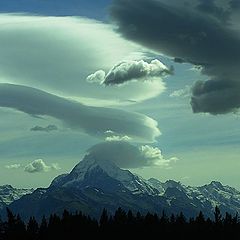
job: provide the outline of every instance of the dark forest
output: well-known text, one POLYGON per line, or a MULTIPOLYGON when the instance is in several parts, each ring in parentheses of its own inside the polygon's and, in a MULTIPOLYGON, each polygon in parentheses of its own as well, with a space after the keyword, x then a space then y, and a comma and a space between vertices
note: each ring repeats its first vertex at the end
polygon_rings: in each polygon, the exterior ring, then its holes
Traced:
POLYGON ((238 215, 233 216, 227 213, 223 217, 218 207, 215 207, 214 219, 205 218, 201 211, 195 218, 186 219, 182 213, 175 215, 167 216, 163 211, 160 215, 149 213, 145 215, 138 213, 134 214, 131 210, 127 212, 120 208, 116 210, 115 215, 109 215, 106 209, 104 209, 99 221, 83 214, 80 211, 73 214, 65 210, 61 217, 53 213, 49 218, 43 217, 39 223, 33 216, 25 223, 19 215, 15 215, 11 210, 7 209, 7 219, 4 221, 0 220, 0 240, 13 240, 17 239, 36 240, 61 239, 81 239, 86 236, 91 237, 119 238, 120 237, 153 237, 157 239, 173 238, 180 239, 204 239, 208 238, 219 239, 237 239, 240 235, 240 223, 238 215))

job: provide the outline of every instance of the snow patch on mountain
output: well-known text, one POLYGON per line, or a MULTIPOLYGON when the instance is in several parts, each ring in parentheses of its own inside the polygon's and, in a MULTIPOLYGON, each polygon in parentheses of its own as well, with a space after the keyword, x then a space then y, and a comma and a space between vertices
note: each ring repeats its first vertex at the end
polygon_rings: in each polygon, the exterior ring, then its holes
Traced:
POLYGON ((14 201, 19 199, 23 196, 27 194, 31 194, 34 190, 35 189, 20 189, 14 188, 10 185, 2 185, 4 186, 0 186, 0 203, 8 205, 12 203, 14 201))

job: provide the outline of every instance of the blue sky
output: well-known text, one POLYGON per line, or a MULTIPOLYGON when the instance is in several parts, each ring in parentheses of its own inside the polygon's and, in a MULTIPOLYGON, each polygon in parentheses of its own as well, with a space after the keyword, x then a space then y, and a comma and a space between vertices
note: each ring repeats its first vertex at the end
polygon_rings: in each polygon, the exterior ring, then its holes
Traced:
MULTIPOLYGON (((196 81, 208 82, 212 75, 214 79, 219 76, 216 71, 201 63, 204 71, 194 65, 193 61, 201 59, 196 55, 186 55, 178 50, 187 59, 194 58, 183 63, 177 63, 172 46, 166 48, 156 45, 153 40, 149 45, 149 39, 139 39, 125 33, 126 24, 121 17, 122 12, 116 13, 125 0, 114 1, 116 11, 112 21, 110 15, 111 1, 93 1, 63 0, 59 1, 33 0, 9 0, 0 5, 0 93, 1 113, 0 126, 1 133, 0 144, 0 184, 11 184, 18 187, 33 187, 48 186, 53 178, 62 173, 70 171, 82 158, 88 149, 96 144, 106 141, 121 140, 146 151, 142 153, 160 164, 143 165, 131 170, 147 178, 154 177, 163 181, 172 179, 193 185, 201 185, 213 180, 218 180, 235 187, 240 188, 238 179, 240 166, 239 157, 239 114, 234 104, 234 111, 224 109, 224 114, 214 114, 212 103, 208 102, 208 106, 204 105, 194 113, 190 102, 193 95, 192 88, 196 81), (47 166, 58 165, 50 170, 31 173, 27 172, 25 167, 38 159, 42 159, 47 166), (54 125, 57 129, 50 131, 46 130, 48 125, 54 125), (174 74, 166 73, 166 69, 170 70, 172 65, 174 69, 174 74), (124 84, 116 84, 120 75, 124 84), (117 31, 116 23, 123 27, 117 31), (114 84, 107 85, 109 78, 114 84), (37 126, 39 131, 30 130, 37 126), (92 74, 91 81, 86 79, 92 74), (13 84, 9 88, 6 83, 13 84)), ((181 10, 176 1, 172 0, 168 3, 171 8, 181 10)), ((223 106, 221 99, 230 100, 229 93, 216 100, 223 106)), ((231 16, 232 27, 237 14, 233 12, 231 16)), ((206 60, 212 61, 211 57, 201 56, 206 60)), ((231 74, 238 72, 231 66, 231 74)), ((210 45, 210 41, 206 43, 206 49, 210 45)), ((201 103, 206 103, 201 95, 201 103)), ((223 72, 228 77, 229 71, 223 72)), ((145 2, 140 0, 139 6, 145 2)), ((156 25, 149 25, 154 29, 156 25)), ((223 63, 230 68, 227 62, 223 63)), ((203 96, 208 96, 208 91, 203 96)), ((197 4, 197 0, 192 2, 197 4)))
POLYGON ((70 1, 62 0, 19 0, 21 1, 15 0, 8 0, 10 1, 5 1, 1 4, 0 11, 3 13, 10 12, 21 13, 25 12, 33 14, 51 16, 83 16, 96 19, 107 20, 106 15, 107 9, 111 0, 90 1, 84 0, 68 0, 70 1))

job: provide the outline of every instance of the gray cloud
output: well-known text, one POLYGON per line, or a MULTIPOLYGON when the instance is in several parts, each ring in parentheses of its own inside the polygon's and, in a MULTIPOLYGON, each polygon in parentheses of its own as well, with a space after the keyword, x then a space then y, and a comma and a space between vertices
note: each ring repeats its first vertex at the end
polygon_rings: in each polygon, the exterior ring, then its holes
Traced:
POLYGON ((48 165, 41 159, 37 159, 25 166, 24 171, 29 173, 33 173, 46 172, 53 170, 58 170, 59 168, 58 164, 54 164, 48 165))
POLYGON ((32 131, 36 131, 49 132, 58 130, 58 127, 55 125, 49 125, 45 127, 37 126, 36 126, 30 129, 32 131))
POLYGON ((162 0, 114 0, 111 10, 111 15, 118 27, 118 31, 125 37, 167 55, 172 57, 181 62, 188 62, 202 67, 202 73, 208 75, 209 79, 203 82, 196 82, 193 88, 191 103, 194 112, 208 112, 214 114, 221 114, 236 111, 240 106, 240 99, 239 95, 240 89, 240 70, 239 66, 240 62, 240 42, 239 19, 240 9, 234 6, 237 2, 228 0, 220 1, 198 0, 177 1, 173 0, 166 1, 162 0))
POLYGON ((127 135, 136 141, 145 142, 153 142, 160 134, 156 121, 144 115, 136 113, 124 111, 119 109, 106 108, 102 107, 94 107, 86 106, 78 102, 73 101, 36 89, 28 87, 10 84, 0 84, 0 107, 6 107, 15 109, 31 115, 39 116, 49 116, 63 121, 70 128, 79 130, 90 135, 105 138, 106 136, 106 131, 110 130, 116 133, 116 135, 123 136, 127 135))
POLYGON ((173 69, 169 69, 162 63, 159 60, 155 59, 156 60, 152 60, 150 63, 143 61, 145 60, 135 61, 124 61, 116 65, 106 74, 104 71, 100 70, 92 74, 87 77, 87 81, 92 82, 100 82, 101 84, 110 85, 116 85, 123 84, 129 81, 137 80, 144 81, 150 80, 153 78, 160 78, 170 74, 173 72, 173 69))
POLYGON ((179 159, 175 158, 177 157, 173 157, 169 159, 165 159, 162 154, 160 149, 147 145, 143 145, 138 147, 131 144, 125 141, 109 141, 111 142, 106 142, 98 144, 94 146, 88 150, 87 156, 92 157, 97 160, 101 161, 101 160, 114 162, 118 166, 121 168, 138 168, 150 166, 168 167, 172 163, 179 159))
POLYGON ((214 79, 204 82, 200 81, 196 82, 193 88, 192 93, 192 98, 191 102, 192 108, 194 113, 203 112, 208 112, 214 114, 222 114, 230 112, 236 112, 240 106, 240 93, 239 95, 240 87, 240 83, 239 83, 225 79, 223 80, 214 79))

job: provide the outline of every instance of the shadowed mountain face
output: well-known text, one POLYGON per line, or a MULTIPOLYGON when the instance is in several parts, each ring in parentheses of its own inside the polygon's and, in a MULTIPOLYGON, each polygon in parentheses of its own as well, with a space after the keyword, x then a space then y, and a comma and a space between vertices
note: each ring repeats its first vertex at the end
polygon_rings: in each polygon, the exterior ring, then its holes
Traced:
POLYGON ((152 178, 147 180, 133 174, 127 170, 122 170, 112 163, 108 161, 99 161, 88 155, 68 174, 60 175, 53 180, 49 188, 43 189, 37 189, 32 193, 24 196, 8 205, 16 213, 20 213, 25 219, 32 215, 38 218, 55 212, 59 214, 65 209, 72 211, 80 211, 95 217, 99 217, 104 207, 112 214, 119 206, 126 210, 141 211, 142 213, 153 212, 161 213, 163 210, 169 214, 173 212, 178 213, 182 211, 187 217, 194 216, 201 210, 206 215, 210 217, 216 204, 223 210, 234 214, 240 211, 240 193, 235 189, 228 186, 224 186, 218 182, 213 182, 207 185, 200 187, 191 187, 182 185, 181 183, 170 180, 164 183, 152 178))

